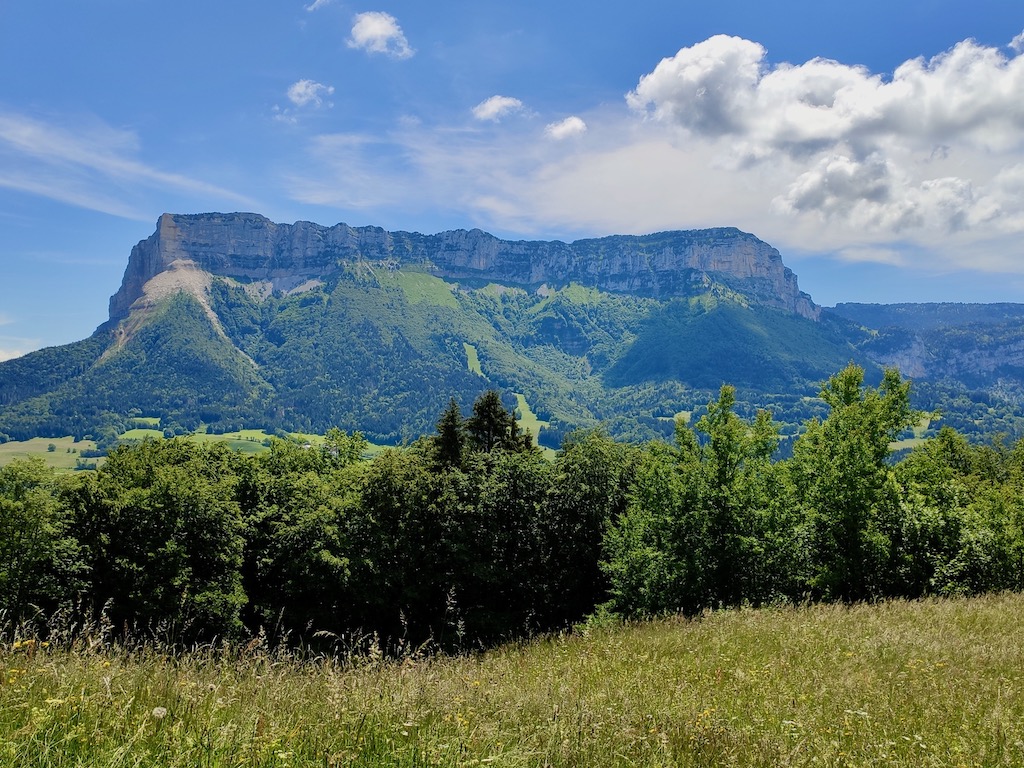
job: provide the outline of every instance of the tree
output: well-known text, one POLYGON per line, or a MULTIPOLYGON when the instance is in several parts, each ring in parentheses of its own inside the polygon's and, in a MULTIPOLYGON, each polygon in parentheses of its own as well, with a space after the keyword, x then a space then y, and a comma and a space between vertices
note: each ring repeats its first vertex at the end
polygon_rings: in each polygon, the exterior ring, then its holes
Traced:
POLYGON ((85 567, 78 544, 71 532, 71 515, 61 497, 61 487, 52 469, 46 467, 41 459, 35 458, 26 461, 17 460, 0 469, 0 611, 9 619, 24 619, 28 613, 42 611, 44 616, 56 609, 61 602, 75 598, 84 585, 85 567))
POLYGON ((771 459, 779 443, 778 431, 769 412, 760 410, 751 425, 735 415, 735 388, 726 385, 721 387, 718 400, 708 404, 708 413, 698 421, 697 430, 706 435, 707 440, 700 450, 700 506, 708 527, 702 545, 705 549, 703 560, 708 573, 710 597, 719 604, 735 605, 746 599, 754 601, 772 591, 757 579, 759 563, 765 555, 759 541, 769 532, 762 523, 772 497, 778 493, 771 459))
POLYGON ((864 369, 852 364, 828 380, 819 394, 831 409, 824 421, 812 420, 796 443, 791 468, 798 497, 802 503, 808 528, 811 589, 820 597, 850 602, 874 597, 882 592, 880 578, 892 544, 881 521, 898 512, 898 489, 887 461, 891 444, 903 430, 917 422, 919 416, 909 405, 909 383, 903 382, 896 370, 887 369, 877 390, 863 386, 864 369))
POLYGON ((552 626, 576 621, 593 610, 596 604, 607 597, 608 580, 601 569, 605 533, 610 525, 621 517, 627 507, 629 488, 632 484, 640 449, 613 440, 600 430, 572 434, 565 440, 556 460, 547 506, 541 525, 548 541, 544 581, 548 595, 546 609, 552 626))
POLYGON ((344 468, 360 460, 368 444, 363 434, 359 431, 349 434, 337 427, 332 427, 327 432, 324 445, 322 449, 328 464, 333 468, 344 468))
POLYGON ((462 467, 467 440, 467 427, 457 402, 453 396, 437 424, 437 434, 434 438, 437 460, 441 467, 462 467))
POLYGON ((792 567, 786 548, 778 550, 777 528, 790 522, 777 512, 786 506, 787 493, 771 460, 779 436, 768 412, 760 412, 751 424, 734 414, 735 392, 731 386, 722 386, 718 400, 708 404, 708 412, 695 427, 707 437, 703 443, 685 422, 677 422, 675 451, 654 445, 645 451, 637 469, 626 512, 607 530, 605 570, 611 582, 612 608, 629 616, 679 611, 693 613, 712 605, 734 605, 746 600, 757 602, 785 593, 792 567))
POLYGON ((237 477, 234 465, 240 458, 224 445, 201 446, 182 440, 158 441, 147 440, 135 446, 114 449, 94 477, 84 479, 79 494, 80 512, 76 519, 76 533, 88 552, 96 610, 108 604, 114 626, 165 631, 178 641, 235 635, 241 630, 240 611, 246 600, 242 585, 243 523, 235 492, 237 477))
POLYGON ((473 406, 473 413, 465 423, 474 449, 484 453, 490 453, 496 449, 515 451, 530 447, 530 436, 522 436, 513 414, 504 407, 499 393, 492 388, 479 396, 473 406))

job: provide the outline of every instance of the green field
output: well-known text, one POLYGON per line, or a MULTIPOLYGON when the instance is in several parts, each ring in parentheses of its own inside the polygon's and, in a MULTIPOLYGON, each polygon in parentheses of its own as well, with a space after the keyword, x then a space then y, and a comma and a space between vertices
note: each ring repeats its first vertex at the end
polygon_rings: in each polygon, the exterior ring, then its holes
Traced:
POLYGON ((468 343, 464 342, 463 347, 466 353, 468 370, 480 376, 484 376, 481 366, 477 350, 475 346, 468 343))
MULTIPOLYGON (((48 466, 61 470, 73 470, 81 458, 80 451, 85 450, 96 450, 96 443, 88 440, 76 441, 70 436, 59 438, 36 438, 26 441, 12 441, 0 444, 0 466, 4 466, 17 459, 26 459, 34 456, 44 459, 48 466), (54 445, 54 451, 49 450, 50 445, 54 445)), ((87 459, 88 462, 93 462, 97 459, 87 459)))
POLYGON ((122 650, 82 641, 72 650, 45 647, 7 635, 0 646, 0 763, 6 766, 167 766, 504 766, 759 766, 1018 766, 1024 763, 1024 598, 1016 594, 973 599, 717 612, 696 620, 673 619, 624 627, 601 628, 461 657, 427 657, 413 653, 391 662, 377 654, 303 658, 269 652, 256 641, 234 650, 218 646, 175 657, 154 649, 122 650))
POLYGON ((890 449, 894 451, 913 449, 924 443, 927 431, 931 425, 933 418, 931 414, 926 414, 913 428, 913 437, 902 439, 894 442, 890 444, 890 449))
MULTIPOLYGON (((427 304, 437 306, 446 306, 456 310, 460 307, 452 291, 452 286, 441 279, 423 272, 404 270, 400 270, 389 275, 402 290, 409 304, 427 304)), ((386 283, 388 279, 378 276, 382 283, 386 283)))
POLYGON ((119 437, 123 440, 142 440, 147 438, 154 439, 161 439, 164 437, 162 429, 152 428, 135 428, 122 433, 119 437))
POLYGON ((198 432, 188 436, 188 439, 202 443, 223 442, 233 449, 245 453, 260 453, 269 449, 262 442, 272 436, 262 430, 241 430, 219 434, 210 434, 203 432, 198 432))
MULTIPOLYGON (((89 449, 96 450, 96 442, 86 440, 75 442, 71 436, 62 438, 37 438, 27 441, 12 441, 0 444, 0 466, 4 466, 16 459, 26 459, 33 456, 43 459, 47 465, 62 471, 74 470, 81 457, 79 451, 89 449), (49 451, 49 444, 54 444, 55 450, 49 451)), ((234 450, 249 454, 257 454, 270 450, 266 443, 273 435, 262 430, 247 429, 219 434, 211 434, 203 431, 183 436, 189 440, 202 443, 225 443, 234 450)), ((159 429, 135 428, 118 435, 120 440, 131 441, 140 441, 144 439, 164 440, 163 432, 159 429)), ((290 433, 289 439, 314 446, 323 445, 324 436, 304 433, 290 433)), ((365 454, 368 459, 383 450, 383 446, 369 444, 365 454)), ((101 463, 104 459, 89 458, 84 461, 101 463)))

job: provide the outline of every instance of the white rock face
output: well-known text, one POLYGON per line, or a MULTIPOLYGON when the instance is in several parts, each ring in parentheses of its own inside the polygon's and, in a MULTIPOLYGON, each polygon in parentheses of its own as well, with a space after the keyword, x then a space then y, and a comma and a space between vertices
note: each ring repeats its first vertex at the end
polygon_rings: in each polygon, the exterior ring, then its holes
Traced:
POLYGON ((567 243, 556 241, 504 241, 477 229, 449 231, 433 235, 386 231, 377 227, 353 228, 343 224, 327 227, 307 222, 279 225, 257 214, 245 213, 188 215, 163 214, 154 234, 133 248, 120 290, 110 300, 110 317, 113 322, 126 316, 131 305, 143 295, 146 283, 178 261, 192 261, 198 269, 220 276, 292 285, 324 278, 348 263, 362 261, 426 265, 438 276, 450 279, 482 279, 524 287, 557 286, 572 282, 604 290, 660 298, 691 295, 696 287, 710 279, 744 295, 753 302, 817 320, 821 310, 798 287, 795 274, 783 264, 780 252, 752 235, 730 228, 667 232, 641 236, 616 235, 567 243))

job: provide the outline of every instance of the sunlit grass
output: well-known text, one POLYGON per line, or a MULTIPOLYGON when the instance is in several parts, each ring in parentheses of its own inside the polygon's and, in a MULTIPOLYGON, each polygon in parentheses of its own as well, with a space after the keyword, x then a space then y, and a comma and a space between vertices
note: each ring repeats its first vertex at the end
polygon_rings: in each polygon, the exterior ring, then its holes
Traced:
MULTIPOLYGON (((0 444, 0 466, 5 466, 18 458, 22 460, 32 457, 42 458, 48 466, 64 471, 73 470, 81 457, 80 452, 84 450, 96 450, 96 442, 89 440, 75 441, 72 436, 56 438, 34 438, 24 441, 11 441, 0 444), (49 450, 50 445, 54 445, 54 451, 49 450)), ((89 459, 91 463, 97 459, 89 459)))
MULTIPOLYGON (((550 427, 550 422, 542 420, 532 411, 524 395, 520 393, 513 393, 516 397, 519 416, 517 420, 518 426, 525 432, 529 432, 533 439, 535 446, 540 436, 541 429, 550 427)), ((551 460, 555 459, 556 452, 549 448, 542 448, 546 456, 551 460)))
POLYGON ((483 374, 477 350, 475 346, 466 342, 463 342, 463 347, 467 356, 467 366, 469 371, 483 377, 483 374))
MULTIPOLYGON (((49 466, 61 472, 74 470, 82 457, 79 453, 84 450, 96 450, 97 444, 91 440, 76 441, 69 436, 60 438, 35 438, 25 441, 11 441, 0 444, 0 466, 4 466, 17 459, 40 458, 49 466), (54 450, 48 450, 52 443, 54 450)), ((244 429, 231 432, 216 434, 199 431, 183 436, 188 440, 199 443, 223 443, 233 450, 248 454, 260 454, 270 450, 268 441, 275 437, 272 433, 255 429, 244 429)), ((140 441, 146 439, 163 440, 164 435, 161 429, 139 427, 127 431, 118 436, 121 441, 140 441)), ((289 433, 289 439, 316 447, 323 446, 325 439, 323 435, 304 433, 289 433)), ((363 456, 370 458, 383 450, 384 446, 369 444, 363 456)), ((84 459, 90 464, 103 465, 104 457, 84 459)))
POLYGON ((1024 599, 1016 595, 978 599, 715 613, 696 621, 670 620, 623 628, 602 628, 466 657, 383 659, 378 655, 305 661, 256 648, 232 651, 209 649, 180 656, 102 648, 72 652, 6 641, 0 654, 0 764, 14 766, 338 766, 489 765, 512 766, 869 766, 1006 766, 1024 764, 1024 657, 1021 633, 1024 599))
POLYGON ((159 439, 163 439, 163 430, 154 427, 152 428, 136 428, 126 431, 118 437, 122 440, 132 440, 159 439))

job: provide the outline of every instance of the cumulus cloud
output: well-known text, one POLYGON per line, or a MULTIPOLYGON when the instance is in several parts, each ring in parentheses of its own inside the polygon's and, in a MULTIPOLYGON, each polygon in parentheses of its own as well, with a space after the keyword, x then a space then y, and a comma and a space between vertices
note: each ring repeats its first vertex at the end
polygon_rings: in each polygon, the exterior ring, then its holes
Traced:
POLYGON ((288 88, 287 97, 296 107, 304 107, 308 106, 319 107, 323 105, 325 97, 334 93, 335 87, 307 79, 302 79, 293 84, 288 88))
POLYGON ((358 13, 353 19, 353 24, 347 44, 351 48, 364 50, 370 53, 379 53, 400 59, 410 58, 416 52, 410 46, 396 18, 389 13, 377 11, 358 13))
POLYGON ((571 116, 560 121, 548 124, 545 128, 545 135, 556 140, 561 140, 581 135, 587 131, 587 126, 584 120, 577 116, 571 116))
POLYGON ((523 103, 518 99, 511 97, 495 95, 475 106, 472 110, 473 115, 477 120, 498 122, 503 117, 509 114, 523 110, 523 103))
POLYGON ((1024 31, 1021 33, 1014 37, 1009 46, 1018 53, 1024 52, 1024 31))
POLYGON ((674 124, 702 137, 737 136, 749 142, 758 158, 777 152, 797 153, 846 142, 868 154, 889 136, 931 144, 953 137, 986 146, 1006 146, 1019 143, 1024 123, 1024 58, 1007 59, 999 50, 967 40, 930 59, 919 58, 903 63, 888 80, 861 67, 818 58, 799 65, 769 65, 764 47, 742 38, 719 35, 666 58, 627 95, 629 106, 659 121, 674 124))
POLYGON ((762 75, 762 63, 766 52, 761 45, 741 38, 719 35, 691 47, 682 49, 674 57, 663 59, 653 72, 642 77, 636 89, 627 95, 628 105, 639 111, 648 110, 655 119, 678 124, 699 134, 715 135, 740 131, 746 123, 751 106, 752 96, 762 75))
POLYGON ((650 68, 620 105, 603 104, 545 127, 546 141, 538 141, 535 128, 520 121, 499 132, 478 132, 471 119, 495 119, 523 106, 495 97, 479 104, 462 124, 441 126, 407 123, 372 141, 319 142, 307 174, 295 173, 291 183, 298 199, 348 207, 371 203, 404 212, 430 198, 456 218, 472 217, 478 226, 532 235, 642 231, 732 225, 755 233, 784 250, 891 264, 928 257, 935 266, 1024 270, 1019 244, 1024 228, 1024 56, 968 40, 934 56, 909 60, 888 74, 822 58, 796 63, 772 62, 763 45, 737 37, 717 36, 683 49, 650 68), (585 133, 587 141, 556 141, 585 133))
POLYGON ((965 162, 970 156, 1020 152, 1024 145, 1024 55, 1008 58, 998 49, 967 40, 929 59, 917 58, 903 63, 887 78, 861 67, 818 58, 801 64, 771 64, 762 45, 741 38, 718 35, 662 60, 626 97, 630 107, 655 123, 681 129, 691 140, 713 143, 733 170, 760 164, 771 166, 787 188, 774 199, 774 210, 893 233, 926 226, 953 232, 992 222, 1004 214, 1004 207, 990 195, 982 195, 965 162), (959 163, 957 175, 927 175, 928 166, 949 167, 959 163), (796 174, 787 181, 780 177, 785 168, 796 174))

